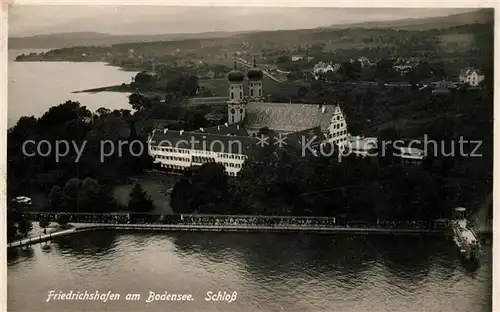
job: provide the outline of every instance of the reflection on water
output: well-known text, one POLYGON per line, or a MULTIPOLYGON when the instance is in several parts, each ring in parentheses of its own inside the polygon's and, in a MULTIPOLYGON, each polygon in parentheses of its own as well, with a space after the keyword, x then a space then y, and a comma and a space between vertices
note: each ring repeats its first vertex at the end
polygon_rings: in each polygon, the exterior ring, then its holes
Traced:
MULTIPOLYGON (((103 302, 73 302, 63 301, 43 303, 49 290, 73 291, 112 291, 124 294, 128 292, 141 293, 144 297, 149 290, 194 294, 195 302, 155 302, 147 305, 147 310, 158 311, 327 311, 405 311, 418 309, 424 311, 491 311, 491 250, 486 250, 480 266, 471 267, 462 262, 453 245, 444 238, 408 236, 347 236, 270 234, 184 233, 156 234, 100 232, 90 232, 65 237, 53 242, 51 252, 43 253, 39 244, 32 247, 32 254, 9 257, 8 284, 8 302, 13 311, 33 311, 42 304, 50 311, 66 311, 76 309, 83 311, 103 311, 103 302), (206 291, 238 291, 238 299, 232 304, 204 302, 206 291)), ((140 311, 146 308, 144 298, 138 302, 125 301, 107 302, 105 308, 109 311, 140 311)))

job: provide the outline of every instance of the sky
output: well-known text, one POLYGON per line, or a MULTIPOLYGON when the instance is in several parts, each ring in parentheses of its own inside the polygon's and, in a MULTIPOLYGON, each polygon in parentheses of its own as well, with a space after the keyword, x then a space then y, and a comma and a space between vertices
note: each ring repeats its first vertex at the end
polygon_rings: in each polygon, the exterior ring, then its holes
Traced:
POLYGON ((57 5, 12 5, 9 10, 9 37, 19 37, 54 33, 77 32, 96 32, 125 35, 148 34, 193 33, 219 31, 269 30, 313 28, 335 24, 344 24, 368 21, 375 21, 442 16, 470 11, 475 9, 440 9, 436 8, 430 9, 414 8, 410 9, 366 8, 276 8, 242 7, 180 7, 158 6, 81 6, 69 5, 65 6, 57 5))

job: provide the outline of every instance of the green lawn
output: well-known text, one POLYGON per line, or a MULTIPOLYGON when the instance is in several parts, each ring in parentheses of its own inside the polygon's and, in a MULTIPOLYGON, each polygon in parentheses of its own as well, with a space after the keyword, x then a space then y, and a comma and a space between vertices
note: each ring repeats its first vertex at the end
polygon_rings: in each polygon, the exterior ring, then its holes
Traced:
MULTIPOLYGON (((180 178, 180 176, 174 176, 163 173, 144 173, 137 177, 136 178, 138 183, 140 183, 143 188, 152 199, 155 207, 154 213, 172 213, 172 210, 170 206, 170 196, 165 194, 165 191, 173 186, 180 178)), ((129 195, 134 184, 129 184, 115 187, 113 194, 118 203, 127 206, 129 199, 129 195)))

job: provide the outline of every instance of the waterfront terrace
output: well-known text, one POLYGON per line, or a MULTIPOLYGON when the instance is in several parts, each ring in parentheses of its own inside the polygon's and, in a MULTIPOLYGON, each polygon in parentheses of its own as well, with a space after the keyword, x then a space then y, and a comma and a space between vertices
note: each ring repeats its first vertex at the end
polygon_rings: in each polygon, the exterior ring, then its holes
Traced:
POLYGON ((42 219, 57 220, 60 215, 67 215, 67 220, 73 227, 57 232, 9 242, 8 246, 14 248, 38 243, 50 240, 56 237, 87 231, 100 230, 165 231, 195 231, 228 232, 273 232, 296 233, 312 233, 333 234, 337 233, 358 234, 382 234, 421 235, 441 235, 449 232, 448 225, 441 222, 428 223, 421 221, 378 221, 374 225, 367 222, 331 217, 266 216, 236 215, 205 215, 191 214, 187 215, 179 214, 171 215, 157 214, 121 213, 97 214, 73 213, 69 214, 61 213, 25 213, 24 217, 36 221, 42 219))

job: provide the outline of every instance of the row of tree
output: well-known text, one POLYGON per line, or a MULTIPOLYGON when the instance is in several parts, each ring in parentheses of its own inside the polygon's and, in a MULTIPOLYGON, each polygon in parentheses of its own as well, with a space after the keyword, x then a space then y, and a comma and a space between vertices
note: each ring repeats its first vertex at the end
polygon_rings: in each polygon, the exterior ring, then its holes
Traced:
POLYGON ((150 212, 154 207, 151 199, 143 189, 140 183, 136 183, 132 189, 129 198, 128 205, 124 207, 118 204, 114 196, 112 187, 99 184, 95 179, 87 178, 81 180, 77 178, 72 178, 66 182, 63 188, 54 184, 48 196, 48 205, 43 209, 49 212, 65 212, 88 213, 100 213, 115 212, 119 210, 126 210, 136 212, 150 212))
MULTIPOLYGON (((42 217, 39 222, 40 227, 44 229, 49 226, 51 222, 57 222, 63 229, 70 221, 68 213, 104 213, 115 212, 119 210, 141 213, 146 213, 150 212, 155 208, 150 196, 143 189, 139 183, 135 184, 130 193, 130 198, 126 207, 119 206, 114 197, 111 189, 107 186, 99 185, 97 181, 87 178, 81 181, 77 177, 69 180, 63 188, 56 185, 52 187, 47 205, 41 209, 47 212, 61 212, 53 219, 46 217, 42 217)), ((19 238, 26 237, 33 228, 32 222, 23 215, 23 209, 9 205, 7 208, 7 237, 9 241, 19 238)))

